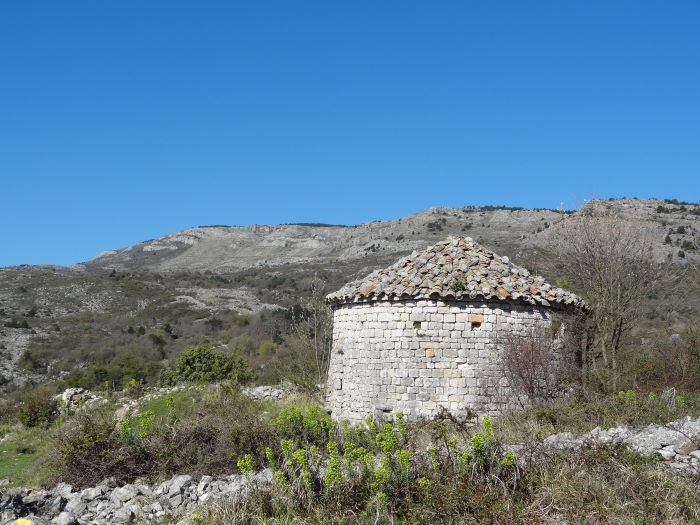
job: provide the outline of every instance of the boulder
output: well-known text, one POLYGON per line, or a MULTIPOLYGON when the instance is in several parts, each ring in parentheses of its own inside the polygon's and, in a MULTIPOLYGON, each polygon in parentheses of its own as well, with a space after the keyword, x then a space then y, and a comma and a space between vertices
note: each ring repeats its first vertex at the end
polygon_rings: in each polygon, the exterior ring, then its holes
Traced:
POLYGON ((167 493, 169 497, 175 495, 180 494, 188 487, 192 484, 192 476, 188 475, 177 475, 172 478, 168 483, 168 489, 167 493))
POLYGON ((53 524, 56 525, 78 525, 78 521, 76 517, 72 514, 67 511, 62 512, 50 522, 53 524))
POLYGON ((111 499, 116 500, 122 503, 126 502, 132 499, 140 494, 140 488, 135 485, 126 485, 114 489, 111 494, 111 499))

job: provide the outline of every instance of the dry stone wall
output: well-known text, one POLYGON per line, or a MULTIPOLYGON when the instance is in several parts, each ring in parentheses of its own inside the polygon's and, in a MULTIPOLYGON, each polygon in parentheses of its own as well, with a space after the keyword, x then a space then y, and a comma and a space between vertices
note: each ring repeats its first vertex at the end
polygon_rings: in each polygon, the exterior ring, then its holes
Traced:
POLYGON ((533 329, 556 329, 556 337, 561 337, 563 313, 547 307, 501 303, 416 300, 342 304, 335 307, 333 345, 328 384, 328 400, 334 418, 358 422, 379 412, 388 415, 401 412, 410 417, 436 415, 443 407, 456 415, 470 409, 482 414, 496 414, 514 403, 502 357, 499 342, 505 333, 527 333, 533 329))

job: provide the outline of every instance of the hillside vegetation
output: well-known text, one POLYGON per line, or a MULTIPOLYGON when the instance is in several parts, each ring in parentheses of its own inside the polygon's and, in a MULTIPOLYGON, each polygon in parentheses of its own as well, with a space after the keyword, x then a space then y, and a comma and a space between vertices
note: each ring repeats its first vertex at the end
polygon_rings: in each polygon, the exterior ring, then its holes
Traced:
MULTIPOLYGON (((367 223, 359 226, 301 225, 196 228, 109 253, 70 268, 39 266, 0 269, 0 387, 9 392, 27 381, 63 380, 65 385, 93 387, 108 382, 112 388, 120 388, 133 379, 153 385, 161 371, 188 345, 204 342, 236 352, 250 360, 260 382, 272 383, 298 374, 279 369, 278 363, 296 351, 288 340, 293 318, 314 293, 330 292, 350 280, 393 262, 400 256, 451 235, 467 235, 555 281, 577 287, 572 275, 566 275, 550 252, 568 223, 580 213, 487 206, 460 208, 436 208, 394 221, 367 223), (312 291, 314 280, 322 283, 312 291)), ((625 221, 649 235, 653 257, 692 269, 700 259, 700 205, 673 201, 627 199, 591 202, 583 209, 609 207, 625 221)), ((637 342, 689 331, 688 322, 696 317, 700 296, 697 286, 686 286, 676 302, 665 308, 650 308, 642 314, 648 317, 647 332, 637 334, 637 342)), ((575 290, 585 297, 586 289, 575 290)), ((648 297, 649 305, 658 299, 648 297)))

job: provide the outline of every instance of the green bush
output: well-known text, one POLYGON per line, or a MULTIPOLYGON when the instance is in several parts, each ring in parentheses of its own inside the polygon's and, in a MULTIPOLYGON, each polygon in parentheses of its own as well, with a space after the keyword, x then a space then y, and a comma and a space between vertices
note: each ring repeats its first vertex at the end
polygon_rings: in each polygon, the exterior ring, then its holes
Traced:
POLYGON ((5 322, 4 326, 10 328, 19 328, 26 329, 30 328, 30 326, 27 321, 26 319, 21 319, 19 320, 14 318, 9 321, 5 322))
POLYGON ((61 428, 51 447, 55 452, 50 459, 53 482, 63 481, 79 487, 94 485, 106 477, 114 477, 123 482, 129 482, 138 477, 164 477, 179 473, 219 475, 230 472, 236 458, 248 454, 256 458, 254 464, 255 468, 262 468, 265 460, 264 449, 269 446, 280 452, 279 443, 281 436, 264 415, 265 405, 240 395, 228 394, 222 396, 197 398, 192 409, 182 410, 182 402, 177 403, 166 397, 165 406, 158 407, 152 404, 134 417, 126 417, 118 423, 112 414, 105 412, 79 414, 61 428))
POLYGON ((172 369, 165 370, 161 373, 160 382, 165 386, 171 386, 179 382, 209 382, 229 380, 241 385, 250 383, 255 377, 246 360, 235 354, 214 351, 209 345, 201 344, 185 348, 176 361, 172 369))
MULTIPOLYGON (((463 445, 458 445, 456 440, 426 448, 418 447, 409 439, 417 427, 409 427, 399 414, 396 422, 378 425, 371 418, 364 424, 348 430, 342 439, 329 433, 323 444, 297 447, 292 440, 281 440, 282 455, 277 455, 271 447, 265 451, 267 466, 273 470, 273 487, 260 494, 249 477, 255 501, 266 501, 263 516, 270 518, 291 514, 304 521, 314 515, 330 517, 336 513, 358 516, 360 522, 384 523, 403 522, 417 523, 454 522, 469 515, 476 522, 507 522, 516 516, 516 506, 504 504, 519 487, 519 470, 512 452, 504 452, 495 437, 490 419, 486 418, 483 431, 462 436, 463 445)), ((280 419, 284 425, 299 429, 303 426, 303 417, 298 411, 286 411, 280 419)), ((241 456, 237 463, 242 474, 249 475, 256 460, 251 456, 241 456)))
POLYGON ((27 427, 33 427, 51 422, 58 416, 58 404, 52 395, 53 393, 51 389, 45 386, 38 386, 22 396, 17 415, 19 421, 27 427))
POLYGON ((294 441, 297 446, 302 446, 306 444, 321 446, 325 445, 328 439, 333 436, 335 425, 329 416, 319 406, 313 406, 303 411, 300 407, 292 405, 283 409, 271 422, 273 427, 276 428, 282 437, 294 441))

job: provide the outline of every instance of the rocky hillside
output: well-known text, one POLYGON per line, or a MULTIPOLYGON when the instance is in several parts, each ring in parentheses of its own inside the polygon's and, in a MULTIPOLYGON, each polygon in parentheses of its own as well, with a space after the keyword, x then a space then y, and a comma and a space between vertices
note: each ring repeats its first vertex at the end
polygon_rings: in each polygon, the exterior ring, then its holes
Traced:
MULTIPOLYGON (((104 269, 147 269, 160 272, 197 271, 227 272, 241 269, 313 263, 332 264, 338 261, 369 259, 379 255, 392 258, 415 249, 422 249, 434 242, 451 235, 469 236, 495 250, 511 255, 546 244, 550 237, 549 228, 567 219, 572 213, 558 210, 488 207, 433 208, 398 220, 366 223, 356 226, 345 226, 314 224, 293 224, 273 226, 206 226, 189 229, 122 249, 107 251, 81 266, 89 270, 104 269)), ((671 201, 633 199, 622 199, 613 201, 590 201, 583 209, 592 206, 610 206, 630 220, 642 224, 657 236, 660 255, 678 257, 682 248, 688 260, 698 260, 700 256, 695 247, 700 231, 700 204, 682 204, 671 201)))
MULTIPOLYGON (((490 207, 434 208, 397 220, 349 226, 294 224, 271 226, 210 226, 193 228, 124 248, 105 252, 90 261, 69 267, 44 266, 0 268, 0 384, 67 374, 69 370, 111 365, 116 359, 126 371, 137 362, 167 360, 185 345, 213 335, 219 340, 246 335, 258 343, 284 330, 284 311, 308 293, 313 276, 322 277, 328 292, 377 268, 391 264, 401 256, 426 247, 449 236, 467 236, 502 255, 540 271, 538 260, 556 239, 557 231, 580 211, 490 207)), ((655 257, 685 265, 700 263, 700 204, 656 200, 622 199, 609 201, 591 201, 582 208, 608 206, 645 230, 655 239, 655 257)))
POLYGON ((450 235, 467 235, 509 250, 522 245, 523 241, 545 227, 562 219, 567 214, 550 210, 523 210, 468 207, 470 208, 435 208, 393 221, 365 223, 357 226, 345 226, 314 224, 293 224, 273 226, 208 226, 189 229, 122 249, 105 252, 82 266, 88 269, 148 269, 161 272, 184 271, 199 271, 228 272, 242 269, 312 263, 333 264, 339 261, 370 259, 384 255, 393 257, 397 254, 424 248, 429 244, 450 235))

